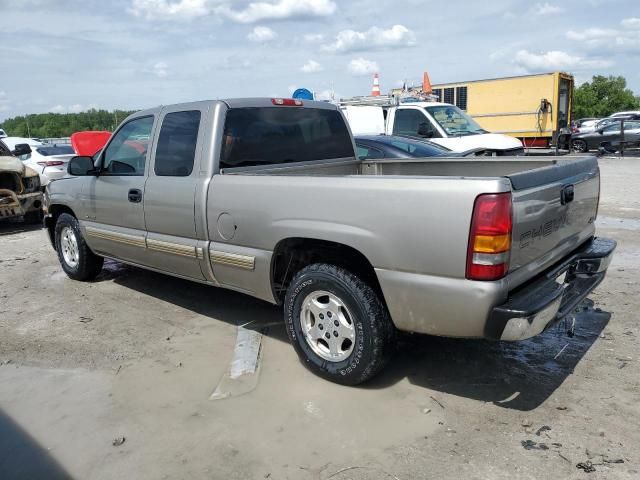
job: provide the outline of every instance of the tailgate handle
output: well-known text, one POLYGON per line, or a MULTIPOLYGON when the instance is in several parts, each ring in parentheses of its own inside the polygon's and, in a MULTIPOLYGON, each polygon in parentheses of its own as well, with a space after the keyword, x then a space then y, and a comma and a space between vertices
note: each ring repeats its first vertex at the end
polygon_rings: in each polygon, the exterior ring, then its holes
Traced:
POLYGON ((567 185, 563 187, 562 186, 561 195, 561 205, 565 205, 573 201, 574 199, 574 185, 567 185))

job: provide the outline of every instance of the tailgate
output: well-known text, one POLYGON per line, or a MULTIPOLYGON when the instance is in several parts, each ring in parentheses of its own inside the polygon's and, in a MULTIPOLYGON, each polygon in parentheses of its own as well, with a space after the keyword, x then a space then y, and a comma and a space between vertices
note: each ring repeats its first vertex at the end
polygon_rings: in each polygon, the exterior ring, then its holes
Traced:
POLYGON ((554 165, 509 176, 513 190, 513 213, 514 217, 510 272, 525 266, 534 274, 554 263, 594 235, 600 185, 598 163, 595 157, 561 159, 554 165))

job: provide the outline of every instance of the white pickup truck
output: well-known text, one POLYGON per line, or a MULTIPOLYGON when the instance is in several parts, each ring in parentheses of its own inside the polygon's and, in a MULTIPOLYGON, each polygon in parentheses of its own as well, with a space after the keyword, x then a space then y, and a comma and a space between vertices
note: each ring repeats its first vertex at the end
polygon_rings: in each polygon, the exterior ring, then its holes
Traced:
POLYGON ((401 135, 426 139, 443 146, 454 152, 463 152, 479 148, 493 151, 497 155, 519 155, 525 152, 521 141, 508 135, 490 133, 483 129, 466 113, 454 105, 436 102, 411 102, 389 107, 373 105, 342 105, 341 108, 348 121, 354 135, 369 135, 376 134, 401 135))

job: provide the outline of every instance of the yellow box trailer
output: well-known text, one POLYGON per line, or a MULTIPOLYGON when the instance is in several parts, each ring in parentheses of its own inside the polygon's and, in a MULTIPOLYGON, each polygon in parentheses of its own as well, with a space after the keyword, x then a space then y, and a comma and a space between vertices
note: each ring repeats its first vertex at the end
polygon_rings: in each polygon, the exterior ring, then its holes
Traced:
POLYGON ((555 134, 561 129, 568 128, 571 120, 572 96, 574 78, 569 74, 558 72, 548 73, 432 85, 433 93, 440 101, 453 104, 466 111, 484 128, 490 132, 507 134, 521 139, 526 146, 547 147, 555 134))

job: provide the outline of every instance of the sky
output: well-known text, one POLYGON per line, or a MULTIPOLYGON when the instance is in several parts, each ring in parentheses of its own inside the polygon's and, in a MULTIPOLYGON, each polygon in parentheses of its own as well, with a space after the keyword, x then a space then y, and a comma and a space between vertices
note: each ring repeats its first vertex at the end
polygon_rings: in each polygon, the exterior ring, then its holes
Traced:
POLYGON ((406 82, 417 85, 426 69, 433 84, 562 70, 572 73, 580 84, 595 75, 625 75, 629 87, 640 95, 640 0, 558 0, 540 2, 523 0, 248 0, 0 0, 0 119, 32 113, 81 111, 91 108, 137 109, 192 100, 260 96, 289 96, 295 87, 307 87, 323 98, 370 94, 373 72, 378 72, 383 93, 406 82))

